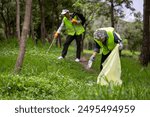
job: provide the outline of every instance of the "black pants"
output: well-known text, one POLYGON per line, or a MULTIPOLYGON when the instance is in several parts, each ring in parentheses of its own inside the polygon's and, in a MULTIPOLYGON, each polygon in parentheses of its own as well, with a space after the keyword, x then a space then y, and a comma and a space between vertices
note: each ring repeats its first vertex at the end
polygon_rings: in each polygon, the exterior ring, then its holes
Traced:
POLYGON ((76 35, 72 36, 68 35, 64 44, 64 46, 62 52, 62 57, 65 57, 67 54, 68 48, 71 43, 75 38, 76 41, 77 48, 76 53, 76 58, 80 59, 81 53, 81 45, 82 35, 76 35))
POLYGON ((103 67, 102 64, 107 58, 111 52, 110 52, 107 54, 106 55, 102 54, 100 66, 100 69, 101 71, 103 67))

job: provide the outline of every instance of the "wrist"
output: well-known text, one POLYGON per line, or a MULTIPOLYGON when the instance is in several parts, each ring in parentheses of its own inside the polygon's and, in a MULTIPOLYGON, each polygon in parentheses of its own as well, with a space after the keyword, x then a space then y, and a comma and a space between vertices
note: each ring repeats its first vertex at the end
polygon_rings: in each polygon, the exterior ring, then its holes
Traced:
POLYGON ((92 61, 96 60, 95 59, 95 56, 91 56, 90 59, 92 61))

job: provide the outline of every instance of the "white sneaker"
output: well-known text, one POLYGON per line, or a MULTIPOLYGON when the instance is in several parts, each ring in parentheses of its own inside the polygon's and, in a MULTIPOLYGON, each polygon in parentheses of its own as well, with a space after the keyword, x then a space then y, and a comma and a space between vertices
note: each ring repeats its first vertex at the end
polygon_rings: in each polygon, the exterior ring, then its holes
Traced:
POLYGON ((61 56, 58 57, 59 60, 64 58, 61 56))
POLYGON ((76 62, 80 62, 80 59, 76 58, 75 60, 76 62))

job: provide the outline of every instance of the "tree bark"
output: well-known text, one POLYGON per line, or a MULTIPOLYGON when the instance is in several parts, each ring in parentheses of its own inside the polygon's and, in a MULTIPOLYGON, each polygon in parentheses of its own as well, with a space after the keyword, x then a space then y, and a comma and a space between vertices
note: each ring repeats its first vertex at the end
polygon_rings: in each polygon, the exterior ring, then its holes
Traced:
POLYGON ((45 6, 44 5, 45 1, 43 0, 39 0, 39 2, 41 13, 41 38, 44 45, 45 43, 45 37, 46 33, 45 22, 45 6))
POLYGON ((140 61, 143 66, 147 66, 150 61, 150 10, 149 5, 150 7, 150 1, 148 0, 144 0, 144 13, 143 22, 144 26, 143 24, 143 31, 144 29, 143 34, 143 40, 141 53, 140 57, 140 61))
POLYGON ((32 0, 26 0, 26 4, 25 13, 23 26, 21 35, 20 44, 19 53, 16 63, 14 71, 14 73, 19 73, 22 67, 23 62, 25 53, 25 49, 26 45, 25 44, 28 32, 29 32, 29 28, 30 22, 31 14, 32 0))
POLYGON ((20 37, 20 1, 18 0, 16 0, 16 4, 17 8, 16 13, 16 30, 18 41, 19 43, 20 37))
POLYGON ((111 26, 114 27, 114 3, 113 2, 115 1, 111 0, 111 7, 110 11, 111 13, 111 26))
POLYGON ((35 44, 36 45, 37 44, 36 41, 34 30, 33 17, 32 13, 33 13, 31 9, 31 15, 30 22, 31 34, 33 41, 35 44))
MULTIPOLYGON (((55 0, 53 10, 55 13, 57 22, 58 26, 57 24, 57 29, 58 29, 61 22, 59 18, 59 10, 58 6, 59 2, 58 0, 55 0)), ((62 43, 62 40, 60 34, 59 37, 56 42, 56 46, 59 47, 61 47, 62 43)), ((54 28, 54 20, 56 19, 53 19, 53 23, 52 25, 54 28)), ((52 15, 54 16, 54 14, 52 15)), ((55 17, 53 17, 53 18, 54 18, 55 17)), ((54 29, 53 28, 53 30, 54 30, 54 29)))
POLYGON ((5 26, 5 35, 7 40, 8 38, 8 26, 5 16, 4 18, 4 13, 2 11, 4 11, 4 7, 2 2, 1 11, 1 12, 0 13, 5 26))

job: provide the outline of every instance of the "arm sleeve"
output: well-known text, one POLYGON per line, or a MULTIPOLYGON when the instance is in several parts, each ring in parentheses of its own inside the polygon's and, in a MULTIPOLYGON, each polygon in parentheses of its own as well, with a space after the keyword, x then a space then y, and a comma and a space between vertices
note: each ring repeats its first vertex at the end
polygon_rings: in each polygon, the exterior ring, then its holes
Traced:
POLYGON ((63 20, 60 26, 57 31, 59 33, 60 33, 64 25, 64 24, 63 20))
POLYGON ((100 51, 100 46, 95 42, 94 52, 95 52, 99 53, 100 51))
POLYGON ((114 33, 114 41, 115 43, 119 43, 123 41, 122 40, 119 35, 119 33, 118 35, 115 31, 114 33))

